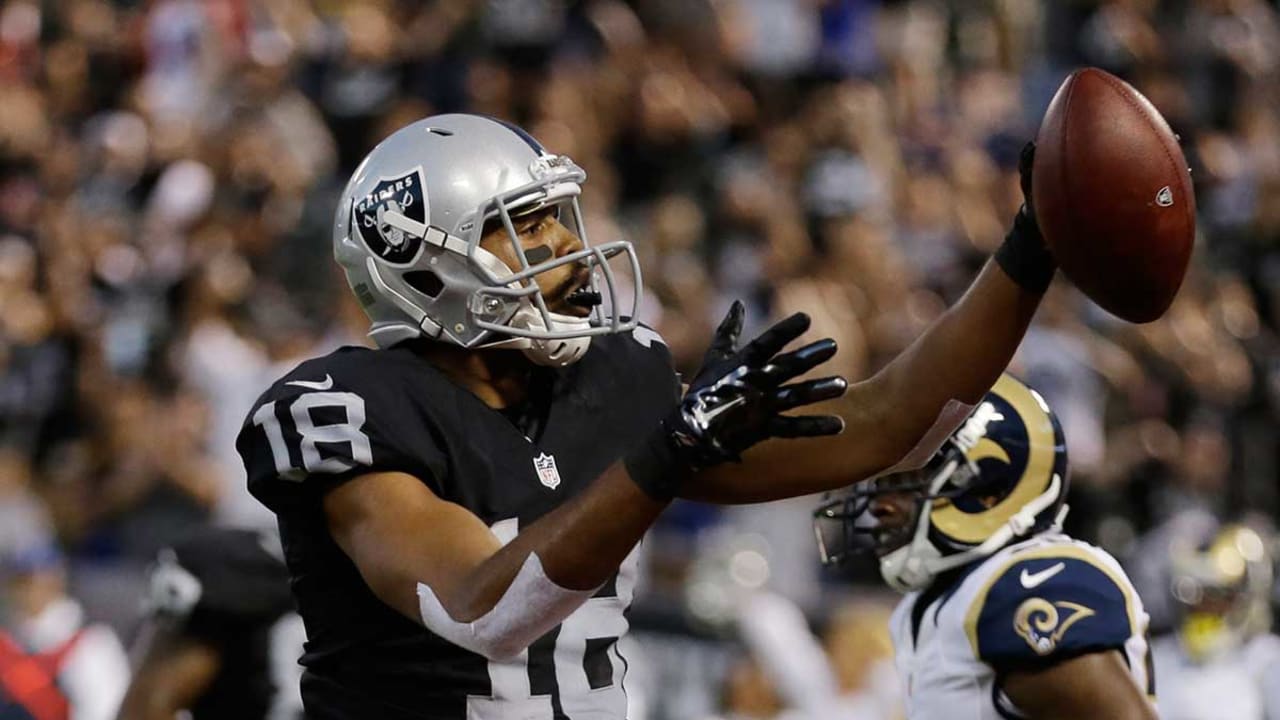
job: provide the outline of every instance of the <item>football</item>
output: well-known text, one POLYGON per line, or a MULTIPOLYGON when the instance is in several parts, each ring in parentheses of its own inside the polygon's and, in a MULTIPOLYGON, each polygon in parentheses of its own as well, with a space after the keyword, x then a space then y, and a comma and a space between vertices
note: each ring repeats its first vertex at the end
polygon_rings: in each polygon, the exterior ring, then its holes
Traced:
POLYGON ((1160 317, 1173 301, 1188 267, 1195 230, 1195 204, 1189 169, 1174 132, 1148 99, 1124 81, 1095 67, 1072 72, 1051 100, 1038 133, 1032 180, 1033 208, 1043 235, 1065 275, 1100 307, 1129 322, 1144 323, 1160 317))

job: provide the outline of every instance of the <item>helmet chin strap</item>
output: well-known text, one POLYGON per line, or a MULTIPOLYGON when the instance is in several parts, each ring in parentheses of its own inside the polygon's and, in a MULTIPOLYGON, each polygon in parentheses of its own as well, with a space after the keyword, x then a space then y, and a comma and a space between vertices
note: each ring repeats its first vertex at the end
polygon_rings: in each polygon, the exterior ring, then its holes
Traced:
MULTIPOLYGON (((512 337, 484 347, 491 348, 518 349, 531 361, 538 365, 550 367, 565 367, 579 361, 585 354, 591 343, 591 335, 558 339, 539 339, 520 337, 512 337)), ((541 314, 531 303, 522 300, 521 307, 507 324, 518 329, 560 332, 590 329, 590 319, 550 312, 551 327, 547 328, 541 314)))
MULTIPOLYGON (((977 559, 991 555, 1014 539, 1025 535, 1034 527, 1037 515, 1052 506, 1061 492, 1063 482, 1055 472, 1047 489, 1025 505, 981 544, 956 554, 944 556, 928 538, 929 518, 933 505, 933 499, 926 500, 921 509, 914 536, 908 544, 884 556, 880 563, 881 574, 889 585, 900 592, 906 592, 923 589, 940 573, 965 565, 977 559)), ((1055 517, 1053 528, 1060 529, 1069 508, 1065 504, 1055 517)), ((954 461, 939 474, 938 487, 953 472, 958 463, 954 461)))
MULTIPOLYGON (((519 349, 531 361, 538 365, 550 367, 564 367, 575 363, 584 356, 591 342, 591 336, 554 339, 511 337, 482 345, 487 349, 519 349)), ((525 296, 519 300, 519 308, 506 324, 512 328, 548 332, 587 331, 591 328, 589 319, 558 313, 548 313, 552 327, 548 326, 538 308, 525 296)), ((472 259, 495 275, 511 272, 495 255, 477 246, 472 253, 472 259)), ((518 283, 513 283, 508 287, 517 287, 518 283)))

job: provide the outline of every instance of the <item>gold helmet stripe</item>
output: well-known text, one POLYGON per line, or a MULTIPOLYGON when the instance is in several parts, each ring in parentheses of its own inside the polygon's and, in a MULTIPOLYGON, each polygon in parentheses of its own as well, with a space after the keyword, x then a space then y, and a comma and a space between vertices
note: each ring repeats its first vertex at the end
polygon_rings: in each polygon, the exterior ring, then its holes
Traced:
MULTIPOLYGON (((930 514, 931 524, 949 538, 959 542, 974 544, 983 542, 1027 504, 1043 493, 1051 483, 1055 457, 1055 441, 1053 425, 1044 401, 1030 389, 1006 374, 1001 376, 993 388, 994 393, 1009 403, 1022 419, 1028 433, 1029 452, 1025 469, 1011 493, 989 509, 978 512, 965 512, 947 502, 936 503, 930 514)), ((1000 455, 994 454, 988 446, 995 444, 988 441, 979 443, 966 454, 971 461, 989 457, 1008 460, 1002 449, 1000 455)))

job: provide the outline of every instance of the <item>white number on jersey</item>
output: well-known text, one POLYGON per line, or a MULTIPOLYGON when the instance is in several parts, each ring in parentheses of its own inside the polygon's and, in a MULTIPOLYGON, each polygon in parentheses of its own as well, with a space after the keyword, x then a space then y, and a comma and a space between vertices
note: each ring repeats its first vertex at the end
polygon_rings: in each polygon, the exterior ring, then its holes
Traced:
MULTIPOLYGON (((357 464, 370 465, 373 461, 370 439, 362 430, 366 419, 365 402, 360 396, 349 392, 312 392, 300 395, 292 401, 288 411, 301 440, 299 450, 306 473, 340 473, 355 468, 357 464), (346 418, 344 422, 316 425, 310 411, 322 408, 343 408, 346 418), (322 458, 317 443, 349 443, 351 460, 337 456, 322 458)), ((266 433, 276 469, 281 477, 292 480, 301 480, 305 475, 292 465, 283 429, 276 412, 276 401, 263 404, 252 416, 253 423, 266 433)))
MULTIPOLYGON (((624 613, 632 601, 638 565, 638 547, 624 561, 617 572, 615 597, 592 597, 561 624, 554 648, 554 666, 560 704, 564 714, 570 717, 626 717, 627 699, 622 685, 627 663, 619 653, 616 642, 608 652, 612 670, 612 684, 602 688, 593 688, 583 665, 590 639, 622 638, 630 627, 624 613)), ((477 720, 549 720, 553 719, 552 700, 549 695, 532 695, 528 670, 529 649, 507 662, 488 662, 492 693, 491 697, 468 697, 468 717, 477 720)), ((518 519, 512 518, 494 524, 491 529, 505 545, 518 534, 518 519)))

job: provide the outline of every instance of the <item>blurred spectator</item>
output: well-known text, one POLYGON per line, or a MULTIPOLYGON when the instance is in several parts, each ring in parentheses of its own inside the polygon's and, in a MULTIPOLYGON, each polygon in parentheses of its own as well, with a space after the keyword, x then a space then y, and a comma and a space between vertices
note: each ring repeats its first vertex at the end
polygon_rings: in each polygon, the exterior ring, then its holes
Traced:
POLYGON ((4 570, 7 615, 4 634, 0 634, 0 697, 8 711, 29 712, 34 717, 66 716, 72 720, 112 720, 129 683, 129 667, 122 645, 110 627, 86 621, 83 607, 67 594, 65 569, 60 552, 49 542, 24 548, 8 555, 4 570))
MULTIPOLYGON (((750 325, 800 308, 814 315, 814 332, 838 338, 840 372, 866 378, 945 307, 999 241, 1018 200, 1016 156, 1065 73, 1083 63, 1100 65, 1135 83, 1168 118, 1188 154, 1198 199, 1199 231, 1193 269, 1167 318, 1138 328, 1111 320, 1060 281, 1040 313, 1015 367, 1047 394, 1067 424, 1075 467, 1073 531, 1118 550, 1183 507, 1280 515, 1280 436, 1274 431, 1280 407, 1280 13, 1265 0, 1124 0, 1074 3, 935 0, 646 0, 230 1, 13 0, 0 9, 0 442, 21 457, 22 493, 0 501, 0 518, 38 508, 53 524, 95 617, 131 617, 128 592, 154 550, 187 526, 209 522, 259 527, 270 518, 248 495, 230 442, 261 380, 320 348, 358 341, 329 246, 336 191, 366 151, 392 128, 429 113, 467 110, 518 120, 589 171, 583 202, 593 240, 629 236, 644 256, 645 318, 666 337, 680 366, 691 370, 711 323, 735 296, 748 302, 750 325)), ((652 546, 654 578, 678 578, 688 571, 690 541, 709 524, 787 527, 772 508, 727 513, 679 508, 652 546)), ((795 573, 794 594, 806 605, 822 590, 804 539, 773 543, 774 563, 795 573)))

